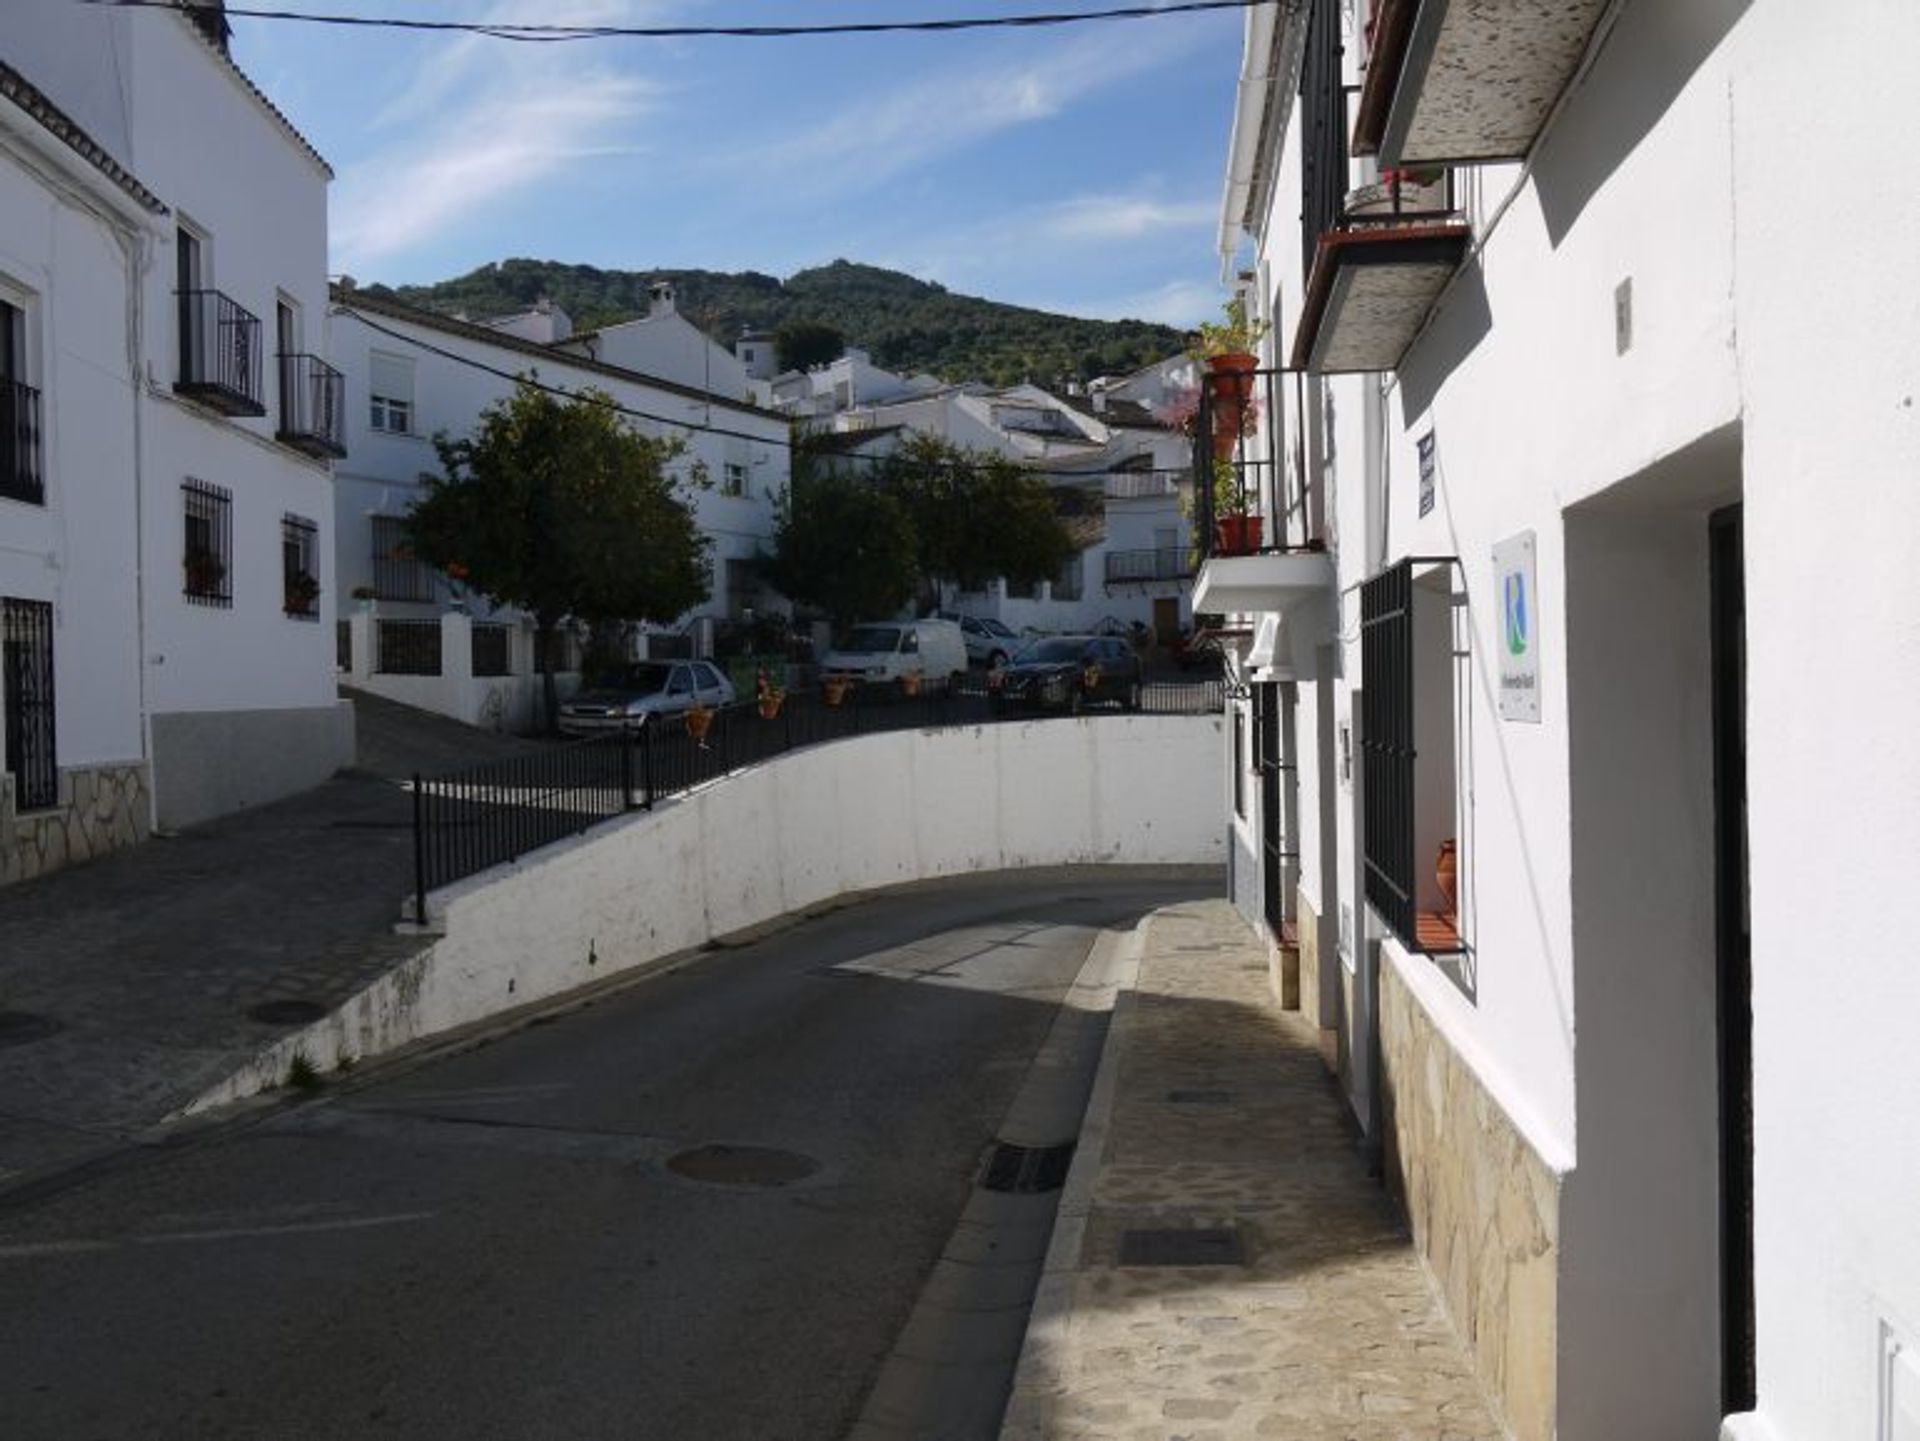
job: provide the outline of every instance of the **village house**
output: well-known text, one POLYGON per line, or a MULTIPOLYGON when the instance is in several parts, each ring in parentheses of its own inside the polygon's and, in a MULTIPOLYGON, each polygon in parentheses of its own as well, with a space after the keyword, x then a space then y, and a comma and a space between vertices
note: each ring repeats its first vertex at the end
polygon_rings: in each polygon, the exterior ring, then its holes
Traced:
POLYGON ((0 785, 0 879, 21 878, 318 783, 352 756, 352 717, 333 691, 332 459, 341 454, 342 389, 325 356, 326 164, 230 59, 219 4, 175 10, 36 5, 10 18, 0 70, 0 615, 6 770, 0 785))
MULTIPOLYGON (((1885 933, 1887 902, 1909 893, 1920 778, 1903 703, 1920 675, 1912 538, 1920 533, 1912 187, 1889 186, 1881 137, 1896 128, 1920 11, 1887 3, 1818 14, 1780 0, 1507 5, 1307 0, 1249 11, 1222 216, 1221 257, 1254 316, 1271 322, 1251 385, 1278 403, 1225 447, 1241 495, 1208 505, 1216 522, 1245 506, 1264 528, 1208 524, 1195 604, 1235 618, 1228 808, 1234 900, 1274 944, 1277 983, 1306 1009, 1507 1426, 1525 1441, 1700 1437, 1812 1441, 1920 1435, 1920 1250, 1912 1227, 1920 1138, 1892 1101, 1920 1087, 1909 1030, 1920 986, 1885 933)), ((1235 423, 1235 381, 1209 410, 1211 431, 1235 423)))

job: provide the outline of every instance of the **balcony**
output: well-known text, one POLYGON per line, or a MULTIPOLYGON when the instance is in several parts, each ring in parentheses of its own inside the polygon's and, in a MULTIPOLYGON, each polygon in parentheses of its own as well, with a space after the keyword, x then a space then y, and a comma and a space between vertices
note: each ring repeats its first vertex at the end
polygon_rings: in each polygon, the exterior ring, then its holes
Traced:
POLYGON ((1108 551, 1105 556, 1105 583, 1109 588, 1117 584, 1178 581, 1190 577, 1194 573, 1193 553, 1190 547, 1155 548, 1108 551))
POLYGON ((1121 471, 1107 474, 1104 481, 1104 495, 1108 501, 1123 500, 1162 499, 1175 495, 1175 484, 1172 476, 1154 471, 1127 472, 1121 471))
POLYGON ((1496 7, 1471 0, 1375 0, 1367 27, 1369 62, 1353 132, 1353 153, 1376 157, 1386 167, 1471 163, 1522 158, 1530 151, 1556 101, 1578 67, 1608 0, 1507 0, 1496 7))
POLYGON ((179 291, 179 370, 174 390, 228 416, 261 416, 265 414, 261 320, 223 294, 212 290, 179 291))
POLYGON ((344 376, 325 362, 308 354, 283 354, 279 356, 280 414, 276 438, 282 443, 318 459, 344 457, 344 376))
POLYGON ((1454 205, 1451 174, 1440 167, 1383 169, 1348 154, 1349 110, 1355 94, 1342 86, 1338 6, 1320 0, 1309 24, 1302 84, 1302 251, 1306 269, 1303 311, 1290 355, 1293 367, 1317 374, 1394 371, 1440 293, 1466 256, 1470 232, 1454 205))
POLYGON ((1240 375, 1208 375, 1207 393, 1196 414, 1194 520, 1200 565, 1192 596, 1195 612, 1276 617, 1285 637, 1292 679, 1312 677, 1318 649, 1331 639, 1336 572, 1326 546, 1325 491, 1312 483, 1306 457, 1304 424, 1306 397, 1303 374, 1296 370, 1262 369, 1240 375))
POLYGON ((0 379, 0 498, 35 504, 44 504, 44 481, 41 466, 40 426, 40 393, 22 382, 0 379))

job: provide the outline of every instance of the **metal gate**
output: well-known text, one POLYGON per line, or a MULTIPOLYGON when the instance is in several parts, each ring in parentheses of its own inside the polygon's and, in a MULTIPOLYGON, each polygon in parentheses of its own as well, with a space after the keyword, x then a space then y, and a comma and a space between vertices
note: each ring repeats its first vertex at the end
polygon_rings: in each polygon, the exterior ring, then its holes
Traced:
POLYGON ((5 769, 15 782, 15 807, 22 811, 46 809, 58 803, 58 772, 55 748, 55 710, 53 652, 53 616, 51 603, 8 598, 0 599, 0 700, 4 706, 5 769))

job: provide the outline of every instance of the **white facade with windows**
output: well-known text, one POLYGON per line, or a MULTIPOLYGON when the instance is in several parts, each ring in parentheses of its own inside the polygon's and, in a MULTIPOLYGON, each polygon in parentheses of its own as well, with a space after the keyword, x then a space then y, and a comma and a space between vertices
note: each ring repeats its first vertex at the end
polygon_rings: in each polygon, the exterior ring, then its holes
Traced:
MULTIPOLYGON (((685 442, 678 464, 701 530, 711 538, 712 588, 708 602, 664 628, 682 630, 703 617, 732 619, 768 600, 755 580, 754 557, 770 549, 775 505, 787 489, 790 461, 786 420, 747 403, 659 377, 642 375, 500 331, 423 311, 353 289, 335 291, 333 348, 351 396, 366 398, 349 406, 348 455, 336 472, 335 563, 343 592, 357 597, 343 650, 350 682, 407 703, 507 730, 533 726, 536 664, 530 620, 516 612, 500 610, 408 555, 403 517, 421 493, 422 476, 439 471, 432 436, 469 434, 485 408, 512 395, 515 376, 526 374, 569 394, 595 388, 612 396, 639 433, 685 442), (430 620, 448 631, 425 661, 416 650, 382 649, 382 634, 430 620), (468 661, 469 630, 483 631, 482 644, 507 647, 507 668, 468 661)), ((554 660, 567 688, 577 683, 577 653, 554 660)))
POLYGON ((316 784, 351 757, 351 718, 335 698, 330 663, 331 577, 323 546, 312 551, 319 570, 296 583, 288 569, 288 523, 330 525, 338 395, 325 363, 326 166, 225 55, 219 15, 42 5, 13 18, 0 68, 0 298, 12 415, 8 470, 33 450, 34 486, 0 485, 0 596, 11 597, 9 791, 13 875, 37 871, 129 841, 151 825, 182 825, 316 784), (23 806, 25 772, 51 755, 58 782, 23 806), (120 817, 91 834, 81 811, 120 817), (38 720, 24 720, 20 703, 30 690, 38 720))
POLYGON ((1867 0, 1816 16, 1784 0, 1512 6, 1479 28, 1484 6, 1311 1, 1250 11, 1223 217, 1223 256, 1272 330, 1261 363, 1307 372, 1278 417, 1302 461, 1263 505, 1270 537, 1299 520, 1292 549, 1207 558, 1195 599, 1242 622, 1228 813, 1236 898, 1298 980, 1359 1120, 1405 1193, 1416 1237, 1509 1429, 1522 1438, 1703 1437, 1796 1441, 1911 1437, 1920 1413, 1920 1132, 1911 1026, 1920 986, 1885 931, 1906 892, 1920 779, 1904 703, 1920 686, 1913 538, 1920 530, 1914 390, 1920 197, 1886 185, 1878 137, 1896 132, 1920 13, 1867 0), (1882 200, 1837 231, 1828 221, 1865 193, 1882 200))

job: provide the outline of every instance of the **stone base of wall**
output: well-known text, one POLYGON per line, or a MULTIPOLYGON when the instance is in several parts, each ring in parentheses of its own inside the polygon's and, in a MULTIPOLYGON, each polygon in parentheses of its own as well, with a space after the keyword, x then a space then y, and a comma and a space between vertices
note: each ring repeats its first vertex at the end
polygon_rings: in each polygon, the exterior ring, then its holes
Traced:
POLYGON ((1400 1189, 1415 1237, 1487 1389, 1517 1441, 1550 1441, 1555 1434, 1559 1179, 1534 1151, 1436 1027, 1390 958, 1382 955, 1379 988, 1387 1178, 1400 1189))
POLYGON ((148 836, 151 816, 146 763, 135 763, 77 768, 61 771, 58 803, 53 809, 16 813, 13 777, 0 775, 0 886, 30 879, 136 844, 148 836))
POLYGON ((1282 1009, 1298 1011, 1301 1007, 1301 969, 1299 948, 1269 934, 1267 938, 1269 986, 1275 1001, 1282 1009))
POLYGON ((1299 996, 1302 1014, 1317 1027, 1320 1055, 1330 1071, 1337 1070, 1338 1030, 1327 1022, 1332 1013, 1322 992, 1321 961, 1319 946, 1319 918, 1302 887, 1296 891, 1296 934, 1298 945, 1299 996))

